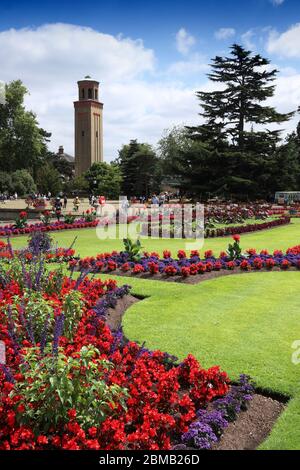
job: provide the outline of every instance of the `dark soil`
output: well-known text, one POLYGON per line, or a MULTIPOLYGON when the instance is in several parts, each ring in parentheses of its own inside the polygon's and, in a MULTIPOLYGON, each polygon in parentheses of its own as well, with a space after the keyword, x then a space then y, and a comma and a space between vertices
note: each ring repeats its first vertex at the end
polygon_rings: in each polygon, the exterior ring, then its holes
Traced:
MULTIPOLYGON (((168 282, 175 282, 189 284, 197 284, 204 281, 224 276, 232 275, 247 274, 257 273, 264 272, 285 272, 278 267, 274 267, 272 270, 262 269, 258 270, 244 271, 240 269, 231 270, 227 270, 223 269, 219 271, 215 271, 207 272, 203 274, 192 275, 185 277, 177 275, 173 276, 168 276, 164 274, 159 273, 155 274, 146 273, 134 274, 130 272, 124 272, 119 270, 107 272, 108 271, 102 272, 105 274, 122 276, 123 277, 132 277, 136 278, 152 280, 168 282)), ((299 270, 291 266, 287 271, 299 271, 299 270)))
POLYGON ((213 446, 213 450, 255 450, 267 437, 270 433, 276 421, 284 409, 285 405, 281 402, 269 397, 264 396, 259 394, 255 394, 246 411, 240 413, 236 421, 229 424, 220 441, 213 446))
POLYGON ((121 325, 122 321, 122 318, 125 312, 130 306, 139 301, 139 299, 131 295, 127 295, 122 298, 118 299, 116 307, 108 309, 106 322, 112 331, 116 331, 121 325))

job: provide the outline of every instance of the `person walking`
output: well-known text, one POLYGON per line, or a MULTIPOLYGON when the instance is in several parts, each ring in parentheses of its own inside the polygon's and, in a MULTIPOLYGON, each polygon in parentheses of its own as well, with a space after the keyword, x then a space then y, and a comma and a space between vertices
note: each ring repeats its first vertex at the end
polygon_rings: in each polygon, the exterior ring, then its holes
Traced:
POLYGON ((56 217, 59 223, 59 221, 60 221, 62 205, 60 197, 57 197, 55 201, 55 206, 54 204, 56 217))
POLYGON ((80 204, 79 198, 80 197, 76 196, 73 202, 74 210, 74 211, 78 212, 80 204))
POLYGON ((64 205, 63 206, 66 211, 67 207, 67 203, 68 201, 66 193, 64 196, 63 202, 64 200, 64 205))

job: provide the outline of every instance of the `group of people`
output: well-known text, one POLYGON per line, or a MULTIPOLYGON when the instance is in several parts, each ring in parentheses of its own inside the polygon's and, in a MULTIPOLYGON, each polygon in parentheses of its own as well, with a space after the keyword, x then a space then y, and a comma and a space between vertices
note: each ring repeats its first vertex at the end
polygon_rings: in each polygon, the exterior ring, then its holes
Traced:
POLYGON ((161 194, 152 194, 152 196, 148 198, 145 196, 140 196, 138 197, 134 196, 130 198, 130 203, 133 204, 139 203, 142 204, 148 204, 148 205, 152 204, 161 206, 166 203, 168 203, 173 195, 171 194, 167 191, 163 192, 159 193, 161 194))
POLYGON ((7 201, 13 200, 17 200, 18 199, 18 195, 16 191, 14 194, 10 194, 5 192, 4 193, 0 193, 0 201, 4 203, 7 201))

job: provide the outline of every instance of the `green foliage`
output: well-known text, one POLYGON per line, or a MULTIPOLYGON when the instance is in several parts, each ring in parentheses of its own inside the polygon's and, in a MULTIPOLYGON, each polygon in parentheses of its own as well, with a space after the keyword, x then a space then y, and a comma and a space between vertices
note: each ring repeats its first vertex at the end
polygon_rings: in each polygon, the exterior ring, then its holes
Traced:
POLYGON ((202 110, 200 114, 206 122, 202 125, 188 128, 188 138, 182 134, 182 146, 178 145, 176 132, 163 142, 163 156, 167 155, 168 167, 180 182, 181 189, 192 197, 205 199, 212 195, 217 196, 234 197, 241 200, 262 198, 270 199, 281 186, 281 164, 284 169, 284 190, 293 189, 299 181, 299 159, 290 145, 289 159, 285 159, 286 149, 278 148, 280 131, 261 130, 263 124, 267 127, 273 123, 281 123, 290 119, 293 113, 281 114, 271 107, 263 104, 266 99, 273 96, 275 88, 273 84, 278 70, 266 70, 269 61, 259 55, 255 55, 236 44, 231 47, 231 55, 227 57, 217 57, 213 60, 209 77, 212 81, 222 84, 222 89, 210 92, 197 92, 202 110), (292 177, 288 178, 288 172, 293 173, 292 177))
POLYGON ((29 170, 21 169, 23 170, 18 170, 11 174, 11 182, 12 180, 11 188, 11 192, 17 192, 18 196, 23 196, 31 194, 36 192, 37 189, 34 181, 32 176, 31 175, 28 171, 29 170))
POLYGON ((231 48, 231 55, 227 57, 216 56, 211 65, 212 71, 208 75, 211 81, 223 84, 223 89, 210 92, 197 92, 203 111, 200 115, 205 119, 206 123, 196 128, 190 128, 193 138, 212 144, 214 148, 223 148, 225 142, 230 141, 238 151, 253 149, 256 145, 265 147, 278 141, 279 131, 271 132, 267 130, 256 132, 252 129, 250 132, 245 129, 245 125, 279 123, 289 120, 294 113, 280 114, 272 107, 260 104, 267 99, 273 96, 275 88, 273 83, 278 72, 276 69, 270 70, 265 69, 271 62, 258 54, 254 55, 239 45, 233 44, 231 48))
POLYGON ((78 176, 73 179, 65 183, 64 188, 65 192, 69 193, 86 192, 89 190, 89 185, 88 181, 83 177, 85 176, 78 176))
POLYGON ((0 192, 5 193, 11 194, 17 192, 18 196, 26 196, 29 194, 35 193, 37 189, 33 179, 31 175, 28 170, 22 169, 23 170, 18 170, 12 173, 9 173, 4 171, 0 171, 0 192))
POLYGON ((73 224, 77 216, 76 215, 71 213, 68 213, 64 215, 64 222, 67 224, 73 224))
POLYGON ((49 192, 54 195, 58 194, 62 189, 62 185, 61 176, 57 170, 56 170, 52 164, 47 162, 37 170, 36 181, 37 186, 40 192, 46 194, 49 192))
POLYGON ((87 209, 89 210, 85 211, 87 212, 83 212, 82 216, 85 221, 87 222, 91 222, 95 220, 96 220, 97 215, 96 211, 87 209))
POLYGON ((144 195, 148 197, 151 193, 159 191, 161 178, 161 162, 152 148, 149 144, 142 143, 138 143, 137 140, 131 140, 129 145, 124 145, 119 152, 119 157, 117 161, 122 174, 123 180, 121 187, 122 193, 128 196, 134 196, 144 195))
POLYGON ((20 404, 26 408, 16 419, 23 424, 33 426, 33 431, 47 433, 52 427, 56 429, 66 424, 71 420, 67 412, 71 409, 76 409, 76 420, 85 431, 94 426, 99 426, 106 417, 116 415, 118 406, 122 406, 126 410, 125 401, 127 394, 126 389, 114 384, 109 386, 105 380, 105 373, 113 367, 111 363, 100 359, 100 353, 94 346, 90 345, 81 349, 77 357, 68 357, 60 349, 56 358, 49 352, 41 358, 38 348, 28 348, 24 363, 19 367, 25 379, 16 383, 11 396, 22 396, 20 404))
POLYGON ((13 227, 17 229, 22 229, 26 227, 27 225, 27 213, 24 211, 23 211, 19 213, 19 214, 16 218, 13 227))
POLYGON ((237 236, 237 237, 234 241, 234 243, 229 243, 227 251, 228 257, 229 257, 231 261, 237 260, 241 258, 242 250, 241 251, 239 236, 237 236))
POLYGON ((88 171, 84 175, 85 180, 88 182, 90 192, 103 195, 108 199, 116 199, 120 196, 122 178, 119 167, 113 163, 110 164, 103 162, 99 163, 94 163, 88 171))
POLYGON ((30 111, 26 111, 24 105, 24 97, 28 92, 26 88, 19 79, 6 85, 6 100, 5 104, 0 104, 0 169, 7 171, 10 173, 17 169, 28 169, 32 175, 41 164, 42 164, 46 150, 46 144, 50 135, 45 131, 39 127, 35 115, 30 111))
POLYGON ((141 259, 142 254, 141 252, 142 248, 140 240, 138 238, 134 243, 129 237, 123 239, 123 243, 124 245, 125 251, 129 256, 129 260, 137 262, 141 259))

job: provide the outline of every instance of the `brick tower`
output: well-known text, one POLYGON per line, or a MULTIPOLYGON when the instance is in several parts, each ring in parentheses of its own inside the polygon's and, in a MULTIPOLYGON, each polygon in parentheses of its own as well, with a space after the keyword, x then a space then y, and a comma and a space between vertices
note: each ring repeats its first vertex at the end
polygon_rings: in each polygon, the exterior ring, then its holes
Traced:
POLYGON ((99 82, 87 76, 82 80, 78 81, 78 101, 74 101, 75 115, 75 176, 79 176, 90 168, 93 163, 103 161, 103 103, 99 102, 98 96, 99 86, 99 82))

